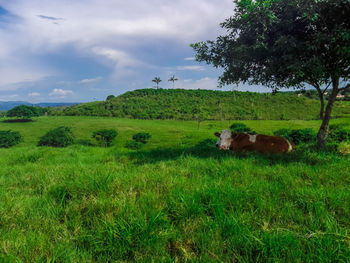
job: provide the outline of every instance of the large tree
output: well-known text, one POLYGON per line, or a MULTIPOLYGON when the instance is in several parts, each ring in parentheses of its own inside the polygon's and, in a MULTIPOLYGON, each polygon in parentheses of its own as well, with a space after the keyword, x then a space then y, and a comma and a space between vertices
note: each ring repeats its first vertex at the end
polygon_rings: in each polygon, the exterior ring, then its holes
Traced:
POLYGON ((338 93, 350 85, 348 83, 350 68, 350 0, 235 0, 235 6, 234 15, 223 22, 221 26, 228 32, 224 35, 219 37, 214 41, 201 42, 191 45, 197 53, 196 59, 223 69, 223 73, 219 78, 219 85, 235 84, 239 82, 254 84, 262 84, 270 87, 275 91, 283 87, 288 88, 304 89, 311 86, 317 90, 321 103, 320 116, 322 123, 317 136, 319 148, 324 148, 332 109, 338 93), (325 105, 324 93, 331 87, 327 105, 325 105))
POLYGON ((30 119, 33 117, 37 117, 43 115, 43 111, 41 108, 30 106, 24 105, 20 105, 13 108, 7 112, 7 116, 10 117, 15 117, 25 119, 23 118, 30 119))

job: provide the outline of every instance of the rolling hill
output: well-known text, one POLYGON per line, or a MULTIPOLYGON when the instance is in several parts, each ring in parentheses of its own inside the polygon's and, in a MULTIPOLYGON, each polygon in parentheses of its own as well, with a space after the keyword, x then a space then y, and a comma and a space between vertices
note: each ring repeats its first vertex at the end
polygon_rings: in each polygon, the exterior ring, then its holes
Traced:
MULTIPOLYGON (((260 93, 232 91, 194 90, 172 89, 141 89, 139 90, 131 91, 105 101, 85 103, 63 108, 55 108, 50 110, 50 115, 83 116, 111 116, 121 118, 148 119, 167 119, 190 120, 199 119, 222 120, 227 119, 250 120, 264 120, 268 119, 277 120, 300 119, 306 120, 313 119, 317 119, 319 110, 319 104, 318 100, 308 98, 304 96, 298 97, 294 92, 287 92, 274 94, 268 93, 260 93)), ((350 102, 338 102, 333 115, 336 116, 350 114, 350 102)))

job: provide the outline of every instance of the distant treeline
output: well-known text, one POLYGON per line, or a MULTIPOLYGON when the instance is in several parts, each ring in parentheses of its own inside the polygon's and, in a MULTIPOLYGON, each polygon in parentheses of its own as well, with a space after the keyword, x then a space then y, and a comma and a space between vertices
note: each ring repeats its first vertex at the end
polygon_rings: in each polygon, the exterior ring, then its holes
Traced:
MULTIPOLYGON (((316 99, 311 99, 306 96, 299 96, 294 92, 279 92, 275 94, 267 93, 262 93, 230 91, 194 90, 172 89, 141 89, 125 93, 117 97, 111 96, 105 101, 85 103, 63 108, 53 108, 49 109, 49 115, 86 116, 110 116, 122 118, 149 119, 165 119, 196 120, 200 119, 215 120, 233 119, 240 120, 260 120, 316 119, 319 115, 319 101, 316 99)), ((350 104, 342 101, 343 107, 336 107, 334 115, 350 114, 350 104)))

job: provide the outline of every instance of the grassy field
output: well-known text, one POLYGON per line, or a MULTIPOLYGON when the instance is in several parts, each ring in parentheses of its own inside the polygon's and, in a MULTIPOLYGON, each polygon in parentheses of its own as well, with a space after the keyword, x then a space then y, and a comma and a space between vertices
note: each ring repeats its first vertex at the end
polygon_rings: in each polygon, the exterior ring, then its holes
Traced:
MULTIPOLYGON (((0 262, 343 262, 350 262, 350 156, 342 156, 333 152, 315 152, 311 148, 301 147, 292 153, 284 155, 239 154, 219 151, 205 139, 214 139, 213 133, 229 126, 231 121, 214 121, 202 122, 199 131, 196 122, 186 121, 155 121, 90 117, 41 117, 32 123, 0 123, 0 130, 10 129, 21 132, 24 138, 22 143, 10 149, 0 149, 0 262), (64 148, 36 147, 39 138, 49 130, 62 125, 71 126, 77 139, 90 139, 92 132, 102 128, 115 128, 119 133, 115 145, 110 148, 92 147, 77 145, 64 148), (153 138, 142 150, 132 151, 123 147, 133 134, 142 131, 149 132, 153 138)), ((319 128, 319 121, 241 121, 257 132, 269 134, 280 128, 319 128)), ((345 123, 350 126, 350 118, 334 119, 331 123, 345 123)))

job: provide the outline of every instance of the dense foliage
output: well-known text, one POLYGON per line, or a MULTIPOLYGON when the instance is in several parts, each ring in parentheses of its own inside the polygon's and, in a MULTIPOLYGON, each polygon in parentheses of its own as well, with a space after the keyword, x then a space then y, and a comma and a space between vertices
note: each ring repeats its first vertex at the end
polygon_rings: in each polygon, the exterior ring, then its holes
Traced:
POLYGON ((71 128, 63 126, 53 129, 48 132, 42 137, 40 139, 38 143, 38 146, 43 146, 62 147, 66 147, 74 143, 74 136, 72 132, 71 128))
POLYGON ((306 129, 280 129, 274 132, 274 135, 277 135, 285 138, 292 142, 296 145, 303 143, 315 143, 316 141, 316 135, 315 131, 309 128, 304 128, 306 129))
POLYGON ((330 125, 329 134, 329 139, 334 142, 338 143, 346 141, 349 141, 350 143, 350 129, 346 129, 343 125, 330 125))
MULTIPOLYGON (((255 93, 251 92, 199 90, 165 89, 141 89, 132 91, 106 101, 86 103, 64 108, 55 108, 49 109, 51 115, 82 116, 110 116, 122 118, 145 119, 167 119, 190 120, 198 120, 198 116, 204 116, 208 120, 278 120, 282 119, 286 120, 295 119, 309 120, 318 118, 319 102, 304 96, 299 97, 294 93, 278 93, 274 95, 269 93, 255 93)), ((342 115, 350 112, 350 104, 347 102, 341 102, 333 115, 342 115)))
POLYGON ((116 130, 112 129, 104 129, 97 131, 93 132, 92 137, 97 141, 100 146, 106 147, 110 147, 115 139, 117 137, 118 133, 116 130))
POLYGON ((22 141, 22 138, 21 133, 9 130, 7 131, 0 131, 0 148, 8 148, 13 146, 17 144, 22 141))
POLYGON ((7 116, 10 117, 27 118, 29 119, 33 117, 37 117, 43 115, 43 110, 42 108, 24 105, 20 105, 13 108, 7 112, 7 116))
POLYGON ((146 144, 147 143, 150 138, 151 140, 151 135, 148 133, 142 132, 140 133, 134 134, 132 138, 134 141, 144 143, 142 144, 146 144))

